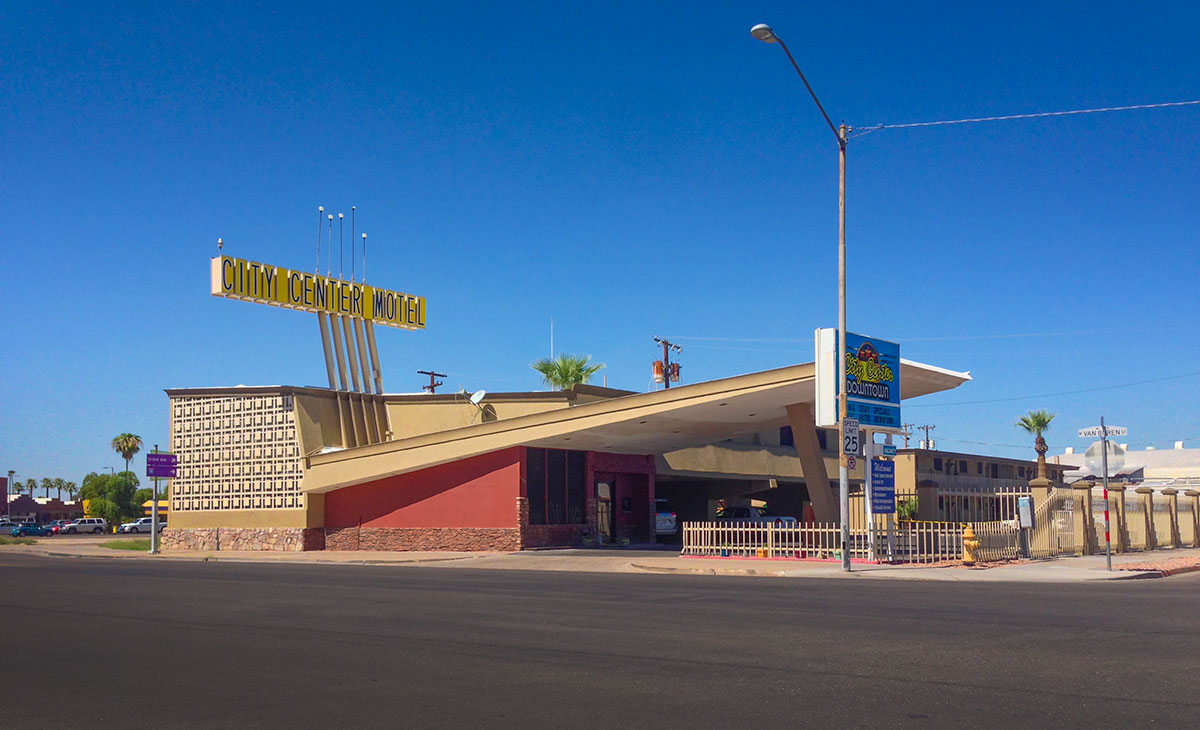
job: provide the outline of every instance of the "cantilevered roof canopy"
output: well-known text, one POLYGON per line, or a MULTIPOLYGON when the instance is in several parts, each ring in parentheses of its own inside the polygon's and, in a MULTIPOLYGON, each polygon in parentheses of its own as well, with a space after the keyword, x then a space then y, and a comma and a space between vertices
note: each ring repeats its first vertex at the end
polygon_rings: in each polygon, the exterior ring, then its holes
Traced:
MULTIPOLYGON (((519 445, 633 454, 659 454, 715 442, 787 424, 786 405, 814 402, 814 364, 809 363, 646 393, 628 395, 591 403, 310 457, 302 486, 304 492, 323 492, 389 477, 519 445)), ((901 397, 906 399, 952 389, 971 379, 969 373, 947 370, 906 360, 901 361, 901 397)))

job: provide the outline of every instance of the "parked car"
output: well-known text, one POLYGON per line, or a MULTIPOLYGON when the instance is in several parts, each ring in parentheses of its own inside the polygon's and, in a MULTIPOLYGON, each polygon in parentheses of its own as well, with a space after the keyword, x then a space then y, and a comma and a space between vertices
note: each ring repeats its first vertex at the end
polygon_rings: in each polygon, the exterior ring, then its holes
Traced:
POLYGON ((9 520, 0 520, 0 532, 4 533, 8 533, 13 529, 21 526, 21 523, 9 520))
POLYGON ((764 523, 783 524, 793 524, 798 522, 794 516, 776 515, 764 507, 748 506, 736 506, 734 507, 726 507, 718 511, 716 515, 716 521, 764 523))
MULTIPOLYGON (((118 530, 123 533, 133 533, 146 532, 148 533, 152 531, 152 517, 144 517, 129 523, 123 523, 118 530)), ((159 517, 159 533, 166 525, 166 518, 159 517)))
POLYGON ((60 527, 60 532, 64 532, 68 534, 85 533, 89 533, 99 534, 107 532, 107 522, 102 518, 82 518, 73 520, 60 527))
POLYGON ((72 521, 71 520, 65 519, 59 519, 51 522, 46 525, 49 528, 56 534, 59 532, 60 528, 72 521))
POLYGON ((35 523, 25 523, 11 530, 12 537, 46 536, 50 536, 54 534, 53 530, 46 526, 38 525, 35 523))
POLYGON ((677 515, 669 501, 665 499, 655 499, 656 515, 656 536, 662 537, 675 534, 677 530, 677 515))

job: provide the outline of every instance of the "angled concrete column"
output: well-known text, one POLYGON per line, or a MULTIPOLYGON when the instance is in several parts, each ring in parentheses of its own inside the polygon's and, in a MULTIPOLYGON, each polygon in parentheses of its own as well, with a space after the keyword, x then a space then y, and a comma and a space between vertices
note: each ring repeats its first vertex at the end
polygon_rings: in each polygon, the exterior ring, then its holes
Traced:
POLYGON ((1190 498, 1190 508, 1189 513, 1192 526, 1192 536, 1191 547, 1200 547, 1200 490, 1186 490, 1185 495, 1190 498))
POLYGON ((831 486, 824 459, 820 449, 813 413, 810 404, 800 403, 786 406, 786 411, 793 434, 795 447, 800 460, 803 476, 808 490, 816 521, 833 524, 839 520, 838 504, 831 486))
POLYGON ((1158 547, 1159 541, 1155 531, 1155 527, 1153 515, 1153 489, 1148 487, 1139 487, 1134 490, 1137 493, 1145 524, 1145 550, 1152 550, 1158 547))
POLYGON ((1181 548, 1179 517, 1177 490, 1169 488, 1162 490, 1161 494, 1166 497, 1168 502, 1170 533, 1169 542, 1171 548, 1181 548))
POLYGON ((1092 508, 1092 484, 1088 482, 1077 482, 1073 487, 1073 524, 1075 549, 1076 555, 1089 555, 1096 551, 1098 547, 1094 527, 1092 508))

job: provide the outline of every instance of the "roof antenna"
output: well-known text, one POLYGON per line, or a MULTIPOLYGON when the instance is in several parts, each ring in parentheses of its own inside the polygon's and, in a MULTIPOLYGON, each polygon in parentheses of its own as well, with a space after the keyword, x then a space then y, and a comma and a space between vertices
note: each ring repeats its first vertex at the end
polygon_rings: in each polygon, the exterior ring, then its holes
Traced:
POLYGON ((355 216, 356 206, 352 206, 352 265, 351 282, 355 282, 355 248, 354 246, 356 237, 355 228, 355 216))
POLYGON ((217 242, 219 253, 219 257, 222 253, 223 249, 223 240, 222 238, 218 238, 218 242, 217 242))
POLYGON ((365 285, 366 278, 365 274, 366 268, 366 247, 367 233, 362 233, 361 237, 363 249, 363 256, 364 262, 362 272, 362 281, 365 285))
POLYGON ((332 245, 332 228, 333 214, 328 214, 329 241, 327 261, 327 277, 331 277, 331 267, 332 245))
POLYGON ((318 243, 317 250, 316 267, 315 272, 319 277, 319 262, 321 246, 321 226, 324 210, 324 206, 318 206, 318 237, 317 241, 318 243))
POLYGON ((340 213, 338 215, 339 229, 339 279, 344 279, 344 274, 343 231, 343 224, 344 214, 340 213))

